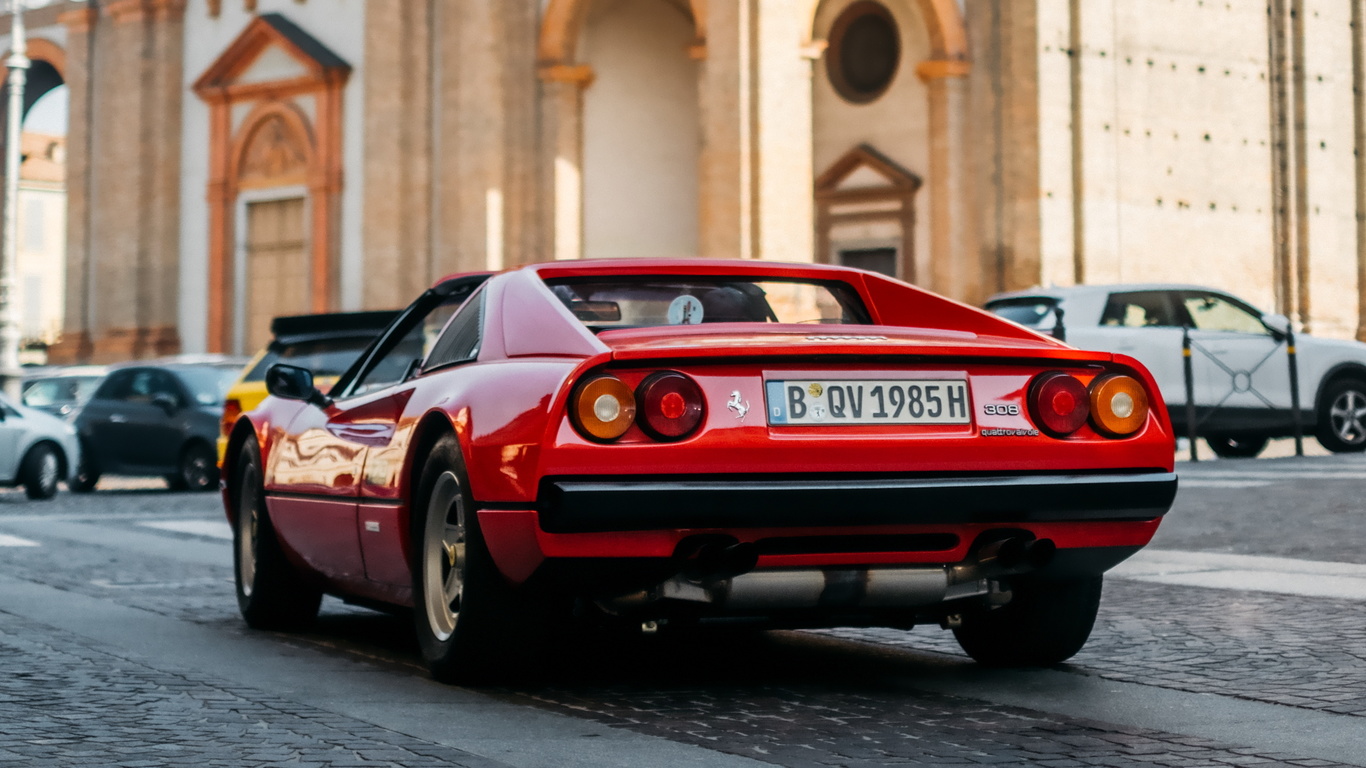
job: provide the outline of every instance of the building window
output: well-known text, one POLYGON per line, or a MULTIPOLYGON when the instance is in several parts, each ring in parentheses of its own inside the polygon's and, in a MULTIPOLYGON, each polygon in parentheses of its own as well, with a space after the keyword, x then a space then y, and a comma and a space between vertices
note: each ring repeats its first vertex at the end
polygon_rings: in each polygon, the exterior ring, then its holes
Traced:
POLYGON ((880 273, 893 278, 897 277, 897 249, 893 247, 844 250, 839 251, 839 265, 880 273))
POLYGON ((25 251, 41 255, 46 249, 46 226, 44 201, 36 197, 28 197, 24 202, 24 213, 21 224, 25 251))
POLYGON ((877 99, 887 90, 895 76, 900 61, 900 42, 896 23, 890 12, 880 3, 869 0, 861 0, 848 6, 835 21, 829 36, 830 47, 826 57, 827 74, 835 90, 847 101, 858 104, 868 103, 877 99))

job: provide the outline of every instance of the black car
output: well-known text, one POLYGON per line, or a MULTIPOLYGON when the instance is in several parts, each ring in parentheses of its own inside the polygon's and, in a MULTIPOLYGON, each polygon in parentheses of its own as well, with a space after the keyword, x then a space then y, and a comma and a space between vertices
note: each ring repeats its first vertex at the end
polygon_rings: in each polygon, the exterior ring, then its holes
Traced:
POLYGON ((82 466, 68 485, 74 492, 92 491, 101 475, 162 476, 173 490, 211 490, 217 487, 218 473, 215 446, 225 392, 240 372, 240 362, 217 363, 137 365, 113 369, 75 419, 83 454, 82 466))

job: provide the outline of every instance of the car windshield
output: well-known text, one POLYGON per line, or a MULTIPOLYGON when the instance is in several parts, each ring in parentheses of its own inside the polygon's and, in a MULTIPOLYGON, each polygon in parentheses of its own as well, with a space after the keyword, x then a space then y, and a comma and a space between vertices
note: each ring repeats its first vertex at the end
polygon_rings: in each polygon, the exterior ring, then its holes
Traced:
POLYGON ((285 363, 307 369, 317 377, 336 377, 344 373, 374 339, 375 335, 357 337, 320 339, 284 344, 272 344, 270 348, 241 381, 246 382, 257 382, 264 381, 266 371, 275 363, 285 363))
POLYGON ((761 323, 869 324, 869 316, 856 292, 845 283, 831 282, 748 279, 739 277, 651 276, 631 277, 568 278, 547 280, 547 285, 582 323, 596 330, 626 327, 685 325, 728 322, 761 323))
POLYGON ((197 403, 203 405, 221 405, 224 401, 226 392, 239 375, 241 369, 227 366, 198 366, 178 368, 176 371, 197 403))
POLYGON ((995 301, 987 304, 987 310, 999 316, 1030 328, 1049 327, 1055 323, 1053 312, 1058 303, 1055 299, 1040 297, 1028 297, 995 301))

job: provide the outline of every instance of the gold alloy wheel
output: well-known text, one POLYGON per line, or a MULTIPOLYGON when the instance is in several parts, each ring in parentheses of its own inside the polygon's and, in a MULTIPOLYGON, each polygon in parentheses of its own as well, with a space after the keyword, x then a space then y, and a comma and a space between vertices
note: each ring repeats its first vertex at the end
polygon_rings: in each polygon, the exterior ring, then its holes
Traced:
POLYGON ((459 480, 452 471, 446 470, 437 480, 433 487, 427 510, 423 539, 422 572, 424 607, 430 629, 436 640, 444 642, 451 638, 458 623, 466 563, 466 520, 459 480))

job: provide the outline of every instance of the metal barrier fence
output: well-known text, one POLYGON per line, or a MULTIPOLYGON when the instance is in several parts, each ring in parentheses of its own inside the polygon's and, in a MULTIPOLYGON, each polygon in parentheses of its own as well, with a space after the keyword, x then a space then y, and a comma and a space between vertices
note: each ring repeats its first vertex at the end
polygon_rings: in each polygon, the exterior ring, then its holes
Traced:
POLYGON ((1191 461, 1198 462, 1197 439, 1200 424, 1207 420, 1235 394, 1241 391, 1250 392, 1270 409, 1276 409, 1275 404, 1252 386, 1252 375, 1277 354, 1281 347, 1285 347, 1288 363, 1292 421, 1296 456, 1303 456, 1303 427, 1301 420, 1299 380, 1294 333, 1289 329, 1267 355, 1248 371, 1235 371, 1190 337, 1191 326, 1184 326, 1182 338, 1183 368, 1186 399, 1186 423, 1190 457, 1191 461), (1194 392, 1193 351, 1197 351, 1229 375, 1231 380, 1235 382, 1240 374, 1248 376, 1248 388, 1240 391, 1235 384, 1231 384, 1229 392, 1204 415, 1203 419, 1197 421, 1194 392))

